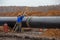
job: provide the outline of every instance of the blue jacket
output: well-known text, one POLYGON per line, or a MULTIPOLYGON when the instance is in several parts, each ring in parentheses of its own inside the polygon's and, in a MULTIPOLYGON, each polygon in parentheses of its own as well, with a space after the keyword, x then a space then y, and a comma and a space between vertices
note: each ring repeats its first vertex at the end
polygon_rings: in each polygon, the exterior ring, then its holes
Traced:
POLYGON ((18 23, 22 22, 22 21, 24 17, 25 16, 19 16, 17 19, 17 20, 18 23))

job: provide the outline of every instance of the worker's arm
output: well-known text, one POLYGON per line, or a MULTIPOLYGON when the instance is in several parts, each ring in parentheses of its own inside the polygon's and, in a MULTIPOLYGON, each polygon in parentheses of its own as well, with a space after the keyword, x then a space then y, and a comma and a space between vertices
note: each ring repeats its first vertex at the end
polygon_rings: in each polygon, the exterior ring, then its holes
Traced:
POLYGON ((23 14, 21 17, 21 21, 24 17, 24 16, 23 14))
POLYGON ((24 11, 23 16, 27 16, 26 11, 25 13, 24 11))

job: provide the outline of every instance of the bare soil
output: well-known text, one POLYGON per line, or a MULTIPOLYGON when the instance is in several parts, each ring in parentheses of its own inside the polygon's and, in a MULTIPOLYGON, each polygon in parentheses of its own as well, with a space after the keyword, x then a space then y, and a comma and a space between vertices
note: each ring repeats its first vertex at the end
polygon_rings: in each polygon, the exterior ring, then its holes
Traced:
MULTIPOLYGON (((27 15, 25 16, 60 16, 60 10, 51 10, 47 12, 40 12, 42 11, 38 12, 38 11, 26 12, 27 15)), ((18 12, 20 11, 16 12, 12 12, 8 13, 10 12, 6 13, 0 13, 0 16, 18 16, 20 13, 20 15, 24 13, 22 12, 18 12)))

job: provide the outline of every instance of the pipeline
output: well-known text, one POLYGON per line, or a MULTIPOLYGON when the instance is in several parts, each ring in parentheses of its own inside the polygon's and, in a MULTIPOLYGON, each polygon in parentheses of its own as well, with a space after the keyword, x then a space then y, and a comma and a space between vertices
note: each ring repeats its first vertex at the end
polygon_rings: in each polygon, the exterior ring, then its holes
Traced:
MULTIPOLYGON (((29 27, 27 26, 27 22, 28 22, 28 24, 30 27, 33 27, 33 28, 60 28, 60 16, 43 16, 43 17, 38 17, 38 16, 28 16, 28 17, 24 17, 23 21, 22 21, 22 27, 29 27), (28 19, 30 19, 29 21, 28 19), (27 18, 28 18, 28 19, 27 18), (27 20, 28 20, 28 21, 27 20)), ((0 17, 0 25, 3 25, 4 23, 8 23, 9 26, 13 27, 15 24, 17 19, 17 17, 0 17)))

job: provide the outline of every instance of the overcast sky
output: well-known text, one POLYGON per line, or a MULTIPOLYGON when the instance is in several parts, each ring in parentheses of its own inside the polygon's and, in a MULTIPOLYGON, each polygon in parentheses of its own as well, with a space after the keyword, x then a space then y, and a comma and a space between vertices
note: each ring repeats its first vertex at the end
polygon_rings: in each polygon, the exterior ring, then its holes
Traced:
POLYGON ((60 4, 60 0, 0 0, 0 6, 39 6, 52 5, 56 5, 60 4))

